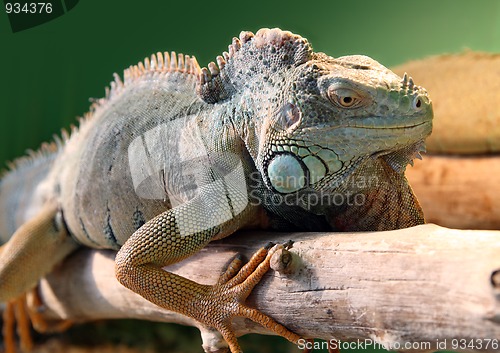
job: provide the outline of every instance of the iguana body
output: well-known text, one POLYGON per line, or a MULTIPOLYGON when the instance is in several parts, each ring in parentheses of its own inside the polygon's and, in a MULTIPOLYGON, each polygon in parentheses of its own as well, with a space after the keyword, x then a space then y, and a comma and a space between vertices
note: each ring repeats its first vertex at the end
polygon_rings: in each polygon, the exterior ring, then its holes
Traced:
POLYGON ((321 53, 314 53, 306 40, 289 32, 265 29, 256 33, 244 32, 229 47, 229 51, 205 69, 199 69, 195 59, 181 55, 159 54, 125 71, 124 83, 117 77, 107 97, 93 106, 92 113, 81 122, 80 128, 55 146, 48 146, 32 160, 26 160, 4 177, 0 189, 3 210, 2 233, 13 238, 2 248, 0 260, 0 301, 11 300, 31 288, 61 259, 79 246, 119 249, 116 261, 117 278, 124 285, 160 306, 188 315, 220 331, 234 353, 240 350, 230 324, 232 316, 246 316, 295 342, 299 337, 242 303, 268 267, 269 254, 263 248, 238 275, 232 270, 215 286, 200 285, 161 269, 191 255, 213 240, 227 236, 244 227, 319 230, 385 230, 407 227, 423 223, 422 212, 404 176, 404 169, 423 147, 423 140, 431 131, 432 109, 426 92, 406 76, 402 79, 372 59, 362 56, 351 56, 334 59, 321 53), (37 183, 28 182, 28 174, 37 175, 37 183))

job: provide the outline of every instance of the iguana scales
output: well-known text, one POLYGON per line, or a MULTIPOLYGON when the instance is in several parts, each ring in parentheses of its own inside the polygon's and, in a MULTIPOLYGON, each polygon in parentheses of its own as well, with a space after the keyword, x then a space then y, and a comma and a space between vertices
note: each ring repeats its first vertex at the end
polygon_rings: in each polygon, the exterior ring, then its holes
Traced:
POLYGON ((95 103, 78 128, 29 157, 19 160, 11 171, 5 174, 0 185, 1 234, 8 242, 3 246, 0 261, 0 301, 9 301, 29 290, 62 259, 80 246, 116 249, 116 276, 121 283, 159 306, 185 314, 220 332, 233 353, 241 351, 230 325, 234 316, 245 316, 296 343, 299 337, 260 312, 245 305, 244 300, 269 267, 269 259, 274 250, 263 248, 240 271, 241 261, 236 259, 215 285, 201 285, 161 269, 197 252, 209 242, 229 235, 242 228, 258 228, 347 231, 386 230, 412 226, 424 223, 422 211, 404 176, 405 166, 424 149, 424 138, 431 133, 432 109, 427 93, 406 75, 402 79, 371 58, 357 55, 335 58, 313 51, 306 39, 281 29, 261 29, 257 33, 243 32, 216 61, 201 70, 193 56, 159 53, 124 71, 124 82, 116 75, 105 98, 95 103))

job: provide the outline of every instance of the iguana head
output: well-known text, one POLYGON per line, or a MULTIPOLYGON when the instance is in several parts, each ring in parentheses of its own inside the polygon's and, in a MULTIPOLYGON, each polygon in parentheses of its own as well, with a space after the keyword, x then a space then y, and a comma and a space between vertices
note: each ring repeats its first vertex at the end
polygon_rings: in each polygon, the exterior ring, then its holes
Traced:
POLYGON ((406 75, 401 78, 371 58, 359 55, 334 58, 321 53, 314 53, 305 38, 277 29, 261 29, 254 35, 249 32, 242 32, 239 40, 235 38, 224 57, 218 57, 219 67, 212 63, 208 69, 203 69, 202 77, 198 90, 202 98, 211 103, 230 101, 234 106, 235 123, 268 187, 280 193, 291 193, 307 187, 319 190, 341 181, 351 174, 366 161, 380 158, 397 173, 403 173, 405 168, 424 148, 424 139, 430 134, 432 127, 432 107, 426 91, 417 85, 406 75))

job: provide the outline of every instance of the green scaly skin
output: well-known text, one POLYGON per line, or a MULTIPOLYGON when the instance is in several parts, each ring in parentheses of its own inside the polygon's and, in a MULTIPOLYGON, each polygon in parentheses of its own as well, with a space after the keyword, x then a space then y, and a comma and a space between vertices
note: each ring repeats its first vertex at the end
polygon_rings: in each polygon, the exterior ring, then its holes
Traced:
POLYGON ((422 211, 404 176, 405 166, 420 154, 432 126, 432 107, 426 91, 406 76, 402 79, 372 59, 364 56, 330 57, 322 53, 315 53, 305 38, 277 29, 263 29, 256 33, 242 32, 239 39, 235 38, 225 54, 201 70, 193 57, 159 54, 125 71, 125 82, 116 79, 107 98, 97 103, 77 131, 31 160, 19 162, 19 167, 5 176, 0 185, 1 205, 5 211, 0 220, 0 231, 9 238, 0 258, 0 301, 9 301, 27 291, 57 263, 79 245, 119 250, 116 259, 116 276, 121 283, 159 306, 185 314, 220 332, 233 353, 241 351, 231 327, 233 316, 247 317, 294 342, 301 338, 270 318, 244 304, 245 299, 269 267, 269 258, 277 249, 261 249, 244 267, 236 260, 215 286, 201 285, 161 269, 195 253, 211 241, 227 236, 242 228, 259 228, 352 231, 397 229, 423 223, 422 211), (47 249, 42 253, 31 250, 38 246, 47 249), (30 194, 20 203, 22 193, 30 194), (35 182, 27 176, 37 175, 35 182))

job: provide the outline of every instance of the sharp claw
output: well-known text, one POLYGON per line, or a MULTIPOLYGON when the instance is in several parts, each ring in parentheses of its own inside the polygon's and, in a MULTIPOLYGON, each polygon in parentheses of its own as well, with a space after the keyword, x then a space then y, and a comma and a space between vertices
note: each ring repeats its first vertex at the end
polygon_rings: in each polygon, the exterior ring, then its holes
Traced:
POLYGON ((237 255, 236 253, 235 259, 242 261, 244 260, 244 256, 240 253, 238 253, 237 255))
POLYGON ((264 247, 265 250, 269 250, 276 244, 272 242, 268 242, 270 243, 267 243, 264 247))
POLYGON ((283 245, 282 246, 287 250, 291 249, 293 247, 294 241, 292 240, 288 240, 287 242, 283 243, 283 245))

